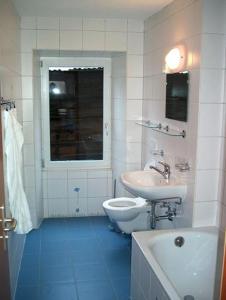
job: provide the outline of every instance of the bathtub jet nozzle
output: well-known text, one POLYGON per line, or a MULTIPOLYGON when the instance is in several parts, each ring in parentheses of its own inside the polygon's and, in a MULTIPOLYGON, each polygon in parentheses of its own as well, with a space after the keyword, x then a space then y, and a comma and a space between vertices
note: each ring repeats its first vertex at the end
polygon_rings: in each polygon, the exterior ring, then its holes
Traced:
POLYGON ((183 237, 181 236, 179 236, 175 238, 174 242, 176 247, 182 247, 183 246, 185 241, 183 237))

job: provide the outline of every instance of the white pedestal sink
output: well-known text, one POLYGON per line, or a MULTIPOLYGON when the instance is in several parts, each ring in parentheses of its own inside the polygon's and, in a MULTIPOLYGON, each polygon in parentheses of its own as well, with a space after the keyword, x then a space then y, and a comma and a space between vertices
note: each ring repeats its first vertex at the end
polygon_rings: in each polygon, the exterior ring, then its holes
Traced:
POLYGON ((126 172, 121 175, 121 180, 123 184, 128 191, 135 196, 138 196, 151 201, 156 200, 171 198, 177 197, 184 198, 186 194, 187 186, 178 178, 171 177, 170 179, 164 179, 163 176, 154 170, 135 171, 126 172))

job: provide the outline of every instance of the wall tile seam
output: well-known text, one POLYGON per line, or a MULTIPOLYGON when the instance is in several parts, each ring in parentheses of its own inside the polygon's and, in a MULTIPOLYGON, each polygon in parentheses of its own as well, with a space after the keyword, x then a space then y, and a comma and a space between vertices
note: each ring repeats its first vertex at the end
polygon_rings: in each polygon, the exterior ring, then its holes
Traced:
POLYGON ((214 202, 218 202, 221 203, 222 202, 218 197, 216 198, 212 198, 205 200, 197 200, 199 195, 198 196, 197 192, 194 198, 194 202, 197 203, 212 202, 210 203, 214 202))
POLYGON ((121 76, 117 76, 117 75, 113 77, 110 78, 113 80, 117 80, 121 79, 126 80, 127 76, 123 75, 121 76))
POLYGON ((25 17, 21 17, 20 24, 20 30, 37 30, 38 26, 37 28, 37 17, 31 17, 33 20, 34 18, 35 24, 34 26, 24 26, 24 28, 22 22, 23 24, 23 18, 25 17))
POLYGON ((202 139, 200 138, 205 139, 213 139, 211 140, 216 139, 217 139, 222 142, 222 140, 226 137, 222 135, 223 136, 198 136, 197 134, 198 138, 202 139))
MULTIPOLYGON (((25 50, 22 51, 21 49, 20 53, 23 54, 32 54, 34 50, 35 51, 39 49, 36 48, 38 47, 36 46, 37 47, 30 50, 24 51, 25 50)), ((24 76, 22 75, 21 75, 22 77, 24 76)), ((42 50, 41 48, 40 50, 42 50)), ((32 74, 32 76, 33 76, 33 75, 32 74)))
MULTIPOLYGON (((17 71, 17 70, 12 68, 8 66, 4 68, 6 69, 5 70, 10 73, 12 73, 11 76, 8 77, 21 77, 21 73, 22 75, 21 71, 17 71)), ((19 56, 21 52, 17 52, 17 53, 19 56)))
MULTIPOLYGON (((51 32, 55 32, 60 33, 59 29, 36 29, 38 30, 33 30, 36 31, 38 34, 39 30, 41 32, 47 31, 51 32)), ((76 29, 75 31, 77 31, 76 29)))
POLYGON ((83 178, 85 177, 74 178, 70 177, 72 178, 69 177, 68 179, 61 178, 59 177, 53 178, 44 179, 42 180, 51 181, 71 181, 82 180, 87 181, 95 179, 109 179, 112 177, 110 176, 104 176, 106 177, 102 176, 104 177, 89 177, 83 178))
MULTIPOLYGON (((132 33, 136 33, 143 34, 143 32, 135 31, 121 31, 117 30, 119 31, 114 30, 116 31, 110 30, 104 30, 88 29, 62 29, 61 28, 60 33, 63 32, 67 31, 68 32, 88 32, 86 31, 91 32, 96 32, 111 33, 127 33, 125 32, 132 33)), ((48 29, 40 29, 43 30, 50 30, 48 29)))
POLYGON ((225 66, 221 67, 202 67, 202 66, 201 64, 199 69, 201 73, 203 70, 204 72, 207 71, 218 71, 225 72, 226 68, 225 66))
MULTIPOLYGON (((21 101, 21 96, 19 97, 13 96, 13 100, 16 101, 21 101)), ((8 98, 12 99, 12 97, 5 97, 8 98)))
MULTIPOLYGON (((149 98, 143 97, 143 99, 136 99, 140 101, 141 100, 146 101, 146 102, 151 104, 151 102, 155 103, 159 103, 160 102, 165 103, 165 98, 149 98)), ((130 99, 131 101, 134 99, 130 99)), ((136 100, 135 98, 134 100, 136 100)))
POLYGON ((78 196, 71 197, 69 196, 53 197, 46 197, 41 199, 46 200, 55 200, 53 199, 58 200, 60 199, 65 200, 76 200, 74 201, 81 200, 85 200, 85 201, 89 199, 95 199, 104 198, 109 196, 109 195, 108 191, 106 194, 102 194, 98 196, 91 196, 87 194, 88 195, 78 196))
MULTIPOLYGON (((71 172, 91 172, 95 170, 104 170, 109 171, 107 170, 111 171, 113 169, 110 167, 102 167, 96 168, 98 167, 92 168, 88 168, 88 169, 83 167, 79 168, 72 167, 72 168, 63 167, 59 168, 52 167, 48 168, 43 168, 42 171, 44 173, 62 171, 68 171, 68 174, 71 172)), ((68 179, 70 179, 69 175, 68 175, 68 179)), ((77 179, 77 178, 78 177, 74 178, 77 179)), ((46 177, 45 179, 47 179, 46 177)))
POLYGON ((155 73, 144 75, 143 78, 148 79, 155 79, 162 80, 162 78, 165 74, 166 75, 168 74, 164 72, 160 72, 156 74, 155 73))
MULTIPOLYGON (((145 100, 143 98, 139 98, 135 99, 136 98, 132 99, 134 98, 128 98, 124 101, 128 102, 139 101, 139 102, 145 100)), ((120 99, 119 98, 119 100, 120 100, 120 99)), ((125 102, 125 104, 126 104, 126 103, 125 102)))
MULTIPOLYGON (((115 102, 119 102, 120 100, 120 102, 123 101, 124 102, 128 100, 123 97, 121 98, 117 97, 119 98, 112 98, 112 101, 114 101, 112 104, 115 102)), ((132 100, 134 99, 129 99, 132 100)), ((141 99, 136 99, 139 100, 141 99)), ((135 98, 134 100, 136 100, 135 98)), ((113 117, 113 116, 112 115, 112 117, 113 117)))
POLYGON ((142 54, 134 54, 132 53, 130 54, 131 53, 127 54, 127 61, 129 56, 130 58, 131 56, 133 57, 136 56, 134 57, 139 57, 143 58, 145 56, 142 54))
POLYGON ((135 33, 139 34, 143 34, 143 32, 130 31, 110 30, 106 30, 88 29, 60 29, 62 30, 56 29, 20 29, 23 31, 36 31, 34 32, 43 31, 58 32, 60 35, 60 33, 69 32, 92 32, 113 33, 118 33, 131 34, 135 33))
MULTIPOLYGON (((197 138, 224 138, 226 137, 222 134, 218 135, 220 134, 214 135, 202 135, 204 134, 201 135, 197 134, 197 138)), ((222 128, 221 130, 223 130, 222 128)))
POLYGON ((225 172, 225 170, 222 166, 222 168, 205 168, 207 169, 203 168, 193 168, 194 173, 195 172, 204 171, 212 171, 225 172))
POLYGON ((201 35, 203 36, 210 35, 215 35, 223 37, 225 37, 226 35, 225 33, 221 33, 217 32, 218 33, 206 32, 202 31, 201 35))
MULTIPOLYGON (((127 124, 126 123, 127 127, 130 127, 131 125, 135 125, 137 130, 141 131, 142 129, 139 124, 136 124, 137 121, 141 121, 141 117, 139 118, 133 118, 135 119, 128 118, 125 120, 127 124)), ((142 140, 140 136, 139 138, 139 141, 142 140)), ((129 138, 128 136, 127 139, 129 138)), ((133 133, 134 135, 134 132, 133 133)))
MULTIPOLYGON (((81 25, 82 29, 75 28, 73 29, 64 29, 61 24, 62 24, 62 19, 65 18, 60 16, 55 18, 59 19, 59 29, 55 28, 55 30, 63 31, 65 30, 68 31, 85 31, 84 26, 84 20, 87 19, 85 20, 94 19, 92 18, 87 18, 83 17, 73 18, 73 17, 70 19, 79 20, 77 19, 81 20, 81 25)), ((111 29, 111 32, 125 32, 127 31, 133 33, 142 33, 145 31, 138 31, 130 30, 128 25, 130 20, 134 21, 132 20, 134 19, 122 18, 101 18, 103 21, 104 19, 104 27, 105 29, 101 31, 109 32, 106 29, 106 24, 108 20, 126 20, 126 30, 124 31, 120 31, 116 30, 112 31, 111 29)), ((54 30, 53 28, 44 28, 40 29, 38 26, 38 20, 39 16, 35 17, 33 17, 35 21, 35 28, 31 27, 32 28, 25 27, 21 27, 20 25, 20 30, 54 30)), ((142 23, 142 19, 137 21, 141 21, 142 23)), ((93 18, 95 19, 99 19, 100 18, 93 18)), ((21 25, 21 20, 20 23, 21 25)), ((136 20, 135 18, 134 20, 136 20)))
MULTIPOLYGON (((131 97, 128 101, 126 98, 126 102, 130 101, 134 101, 132 100, 142 102, 143 100, 143 98, 137 98, 131 99, 131 97)), ((126 106, 125 113, 126 114, 128 108, 126 106)), ((126 103, 125 102, 125 104, 126 104, 126 103)), ((125 119, 124 118, 124 120, 125 120, 125 119)))
MULTIPOLYGON (((212 102, 213 101, 208 101, 204 102, 203 100, 200 100, 199 103, 200 104, 199 107, 201 106, 205 106, 205 107, 209 105, 215 105, 215 106, 217 105, 222 106, 222 110, 223 109, 225 108, 226 100, 226 98, 224 102, 220 101, 215 102, 217 101, 216 100, 212 102)), ((220 97, 220 99, 223 99, 225 97, 220 97)), ((199 95, 201 95, 200 91, 199 90, 199 95)))
MULTIPOLYGON (((198 101, 199 104, 209 105, 207 104, 214 105, 225 105, 226 104, 226 100, 223 102, 212 102, 206 101, 208 102, 198 101)), ((195 103, 197 103, 196 101, 195 103)))
POLYGON ((145 77, 143 76, 126 76, 127 81, 129 79, 142 79, 145 77))
MULTIPOLYGON (((60 32, 61 34, 60 27, 59 28, 59 33, 58 37, 59 51, 61 48, 61 35, 60 32)), ((60 20, 59 22, 59 26, 60 26, 60 20)))

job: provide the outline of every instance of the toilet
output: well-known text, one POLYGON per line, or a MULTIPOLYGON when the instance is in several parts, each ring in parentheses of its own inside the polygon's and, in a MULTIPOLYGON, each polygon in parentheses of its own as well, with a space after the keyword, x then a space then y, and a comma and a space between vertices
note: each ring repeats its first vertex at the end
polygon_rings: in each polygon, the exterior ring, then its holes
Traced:
POLYGON ((145 199, 139 197, 137 198, 130 198, 122 197, 120 198, 116 198, 104 201, 103 203, 103 207, 106 213, 112 222, 116 224, 119 229, 124 233, 130 234, 134 231, 139 231, 146 230, 150 229, 150 206, 147 204, 145 199))

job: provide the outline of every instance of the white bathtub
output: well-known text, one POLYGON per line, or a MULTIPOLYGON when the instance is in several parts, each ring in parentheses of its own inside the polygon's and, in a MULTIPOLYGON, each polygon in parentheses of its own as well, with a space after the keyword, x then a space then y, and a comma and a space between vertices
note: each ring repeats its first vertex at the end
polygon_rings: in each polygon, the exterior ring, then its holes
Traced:
MULTIPOLYGON (((207 227, 205 228, 194 228, 175 230, 168 230, 139 232, 133 233, 133 251, 136 252, 140 250, 144 257, 144 259, 150 268, 150 278, 149 291, 143 291, 148 288, 141 282, 137 288, 141 290, 138 294, 142 294, 144 299, 151 300, 162 299, 181 300, 187 295, 192 295, 195 300, 214 300, 214 287, 216 263, 218 235, 218 230, 214 227, 207 227), (186 243, 181 247, 176 247, 174 241, 177 236, 182 236, 186 243), (159 286, 160 291, 156 291, 156 285, 159 286), (155 278, 160 282, 154 283, 155 278)), ((133 253, 132 258, 132 285, 135 278, 147 277, 148 273, 146 269, 146 275, 141 274, 144 267, 137 267, 136 257, 137 253, 133 253), (140 273, 135 275, 137 269, 140 273)), ((132 290, 132 300, 136 300, 136 295, 136 291, 132 290)), ((147 280, 143 278, 141 281, 147 280)))

